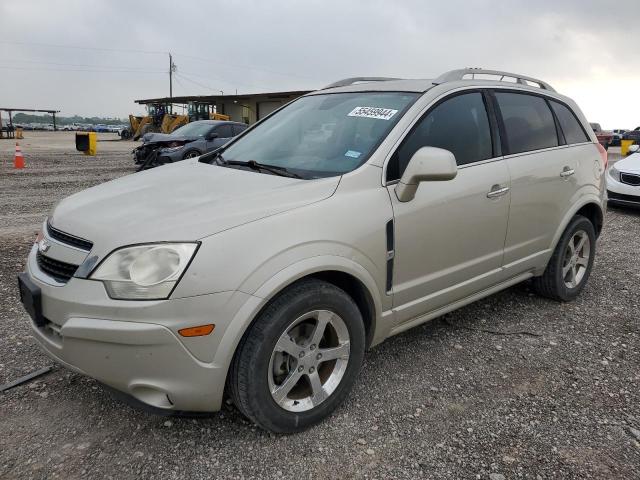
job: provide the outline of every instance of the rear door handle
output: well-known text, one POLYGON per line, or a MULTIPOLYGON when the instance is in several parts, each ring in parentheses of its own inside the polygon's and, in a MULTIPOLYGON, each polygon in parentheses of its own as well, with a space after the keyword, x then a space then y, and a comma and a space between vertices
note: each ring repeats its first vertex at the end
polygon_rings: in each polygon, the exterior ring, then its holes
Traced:
POLYGON ((564 167, 563 171, 560 174, 561 177, 566 178, 574 174, 575 172, 575 170, 569 167, 564 167))
POLYGON ((508 193, 510 189, 509 187, 504 187, 500 185, 494 185, 491 190, 486 194, 487 198, 494 198, 502 196, 508 193))

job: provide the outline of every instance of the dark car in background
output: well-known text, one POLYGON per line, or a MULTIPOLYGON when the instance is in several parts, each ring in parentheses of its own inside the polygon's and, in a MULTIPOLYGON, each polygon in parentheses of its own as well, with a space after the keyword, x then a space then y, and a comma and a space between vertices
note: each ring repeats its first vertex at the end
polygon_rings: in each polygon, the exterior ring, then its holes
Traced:
POLYGON ((633 140, 635 144, 640 144, 640 127, 637 127, 633 130, 627 131, 623 134, 622 139, 623 140, 633 140))
POLYGON ((623 129, 615 129, 611 132, 613 132, 613 137, 611 142, 611 146, 620 146, 623 135, 629 130, 623 129))
POLYGON ((233 137, 237 136, 248 128, 246 124, 237 122, 214 120, 201 120, 199 121, 191 122, 177 129, 170 134, 156 133, 148 133, 143 136, 143 144, 133 150, 135 163, 141 165, 140 169, 145 169, 190 158, 196 157, 216 149, 223 145, 233 137))

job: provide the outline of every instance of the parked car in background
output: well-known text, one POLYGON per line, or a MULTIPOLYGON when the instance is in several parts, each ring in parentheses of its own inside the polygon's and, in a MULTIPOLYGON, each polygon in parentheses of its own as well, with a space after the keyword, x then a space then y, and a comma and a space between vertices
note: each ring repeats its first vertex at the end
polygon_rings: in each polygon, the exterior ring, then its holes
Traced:
POLYGON ((613 137, 611 141, 611 146, 619 146, 621 145, 621 141, 624 134, 628 130, 624 129, 615 129, 611 132, 613 133, 613 137))
POLYGON ((143 136, 143 144, 133 151, 135 163, 143 165, 144 169, 199 156, 207 152, 214 150, 228 142, 231 138, 237 136, 248 128, 247 124, 237 122, 214 120, 201 120, 188 123, 169 134, 157 133, 148 133, 143 136))
POLYGON ((633 130, 627 131, 623 134, 622 139, 625 140, 633 140, 635 144, 640 144, 640 127, 638 127, 633 130))
POLYGON ((590 123, 590 125, 596 135, 599 143, 607 150, 611 144, 613 137, 613 133, 610 131, 603 131, 599 123, 590 123))
POLYGON ((607 190, 609 203, 616 205, 631 206, 640 207, 640 146, 635 144, 629 148, 630 155, 616 162, 609 170, 607 177, 607 190))
MULTIPOLYGON (((367 347, 525 280, 541 295, 562 302, 574 300, 587 284, 596 253, 596 242, 603 224, 607 155, 575 102, 540 80, 505 72, 465 69, 422 80, 349 78, 298 98, 215 151, 138 175, 129 175, 72 195, 57 204, 31 249, 18 285, 34 337, 52 358, 146 404, 170 411, 216 411, 222 407, 225 391, 245 416, 266 430, 284 433, 297 432, 323 420, 345 399, 356 382, 367 347), (498 81, 509 76, 519 83, 498 81)), ((235 123, 192 124, 192 133, 172 139, 185 155, 194 145, 184 140, 235 123)), ((430 365, 407 369, 398 363, 399 375, 418 374, 430 365)))

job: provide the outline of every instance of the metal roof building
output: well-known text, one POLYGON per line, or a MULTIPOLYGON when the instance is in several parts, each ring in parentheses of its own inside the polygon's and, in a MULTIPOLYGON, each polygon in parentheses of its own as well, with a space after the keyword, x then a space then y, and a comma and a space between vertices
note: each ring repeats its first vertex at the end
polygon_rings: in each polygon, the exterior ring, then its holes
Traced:
POLYGON ((135 100, 137 104, 144 105, 158 103, 167 104, 172 103, 174 113, 183 113, 180 108, 186 112, 186 106, 190 103, 203 103, 215 105, 217 113, 229 115, 233 121, 243 122, 248 124, 252 124, 271 113, 285 104, 309 92, 308 90, 293 91, 258 93, 250 94, 194 96, 180 96, 135 100))

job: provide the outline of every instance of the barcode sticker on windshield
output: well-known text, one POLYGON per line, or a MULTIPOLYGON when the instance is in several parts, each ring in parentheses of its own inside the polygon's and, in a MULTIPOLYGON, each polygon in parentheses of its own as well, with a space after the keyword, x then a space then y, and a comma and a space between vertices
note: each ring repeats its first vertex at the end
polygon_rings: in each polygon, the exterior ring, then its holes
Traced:
POLYGON ((390 120, 399 110, 376 107, 368 107, 360 106, 362 107, 357 107, 350 112, 347 116, 356 117, 372 118, 375 119, 390 120))

